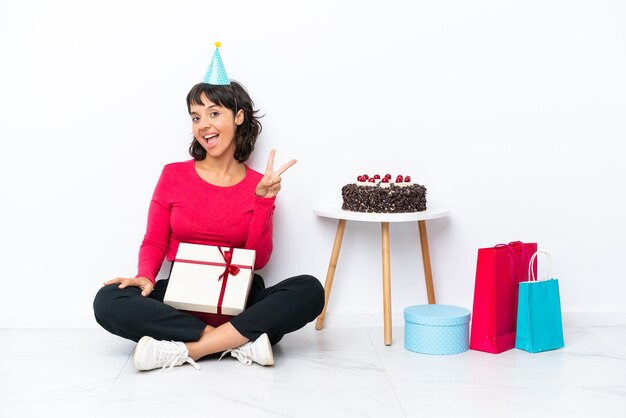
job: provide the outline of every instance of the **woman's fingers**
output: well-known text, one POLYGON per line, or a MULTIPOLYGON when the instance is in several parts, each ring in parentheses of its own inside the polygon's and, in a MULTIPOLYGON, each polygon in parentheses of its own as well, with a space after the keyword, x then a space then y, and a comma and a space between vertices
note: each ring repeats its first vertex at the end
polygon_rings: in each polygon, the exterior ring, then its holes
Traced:
POLYGON ((132 278, 125 278, 119 277, 107 281, 103 283, 103 286, 114 284, 118 284, 119 282, 119 288, 124 288, 128 286, 139 286, 139 284, 136 279, 132 278))
POLYGON ((292 160, 280 167, 280 168, 278 171, 278 175, 282 175, 287 169, 294 165, 297 161, 298 160, 293 159, 292 160))
POLYGON ((268 163, 267 165, 266 172, 271 172, 273 171, 273 167, 275 155, 276 152, 273 148, 270 153, 270 155, 268 159, 268 163))
POLYGON ((130 286, 139 287, 141 291, 142 296, 148 296, 154 289, 154 284, 148 279, 144 277, 130 278, 123 278, 119 277, 114 279, 109 280, 103 283, 103 286, 114 284, 119 284, 118 288, 123 289, 130 286))
POLYGON ((146 285, 148 286, 142 287, 142 290, 141 295, 145 297, 149 295, 153 290, 153 286, 150 285, 146 285))
POLYGON ((141 289, 142 296, 148 296, 154 289, 154 285, 149 279, 142 277, 137 278, 116 278, 108 281, 104 283, 104 285, 115 284, 119 283, 118 288, 123 289, 127 287, 137 287, 141 289))
MULTIPOLYGON (((268 174, 275 173, 273 166, 274 166, 274 162, 275 158, 276 150, 272 149, 269 156, 268 161, 268 163, 266 169, 266 175, 268 174)), ((297 161, 298 160, 293 159, 288 162, 282 166, 275 172, 279 175, 283 174, 287 169, 294 165, 297 161)))
POLYGON ((104 282, 103 285, 104 286, 110 285, 112 284, 121 283, 125 280, 127 280, 126 278, 122 278, 118 277, 104 282))
POLYGON ((139 284, 137 279, 131 278, 126 278, 128 279, 124 279, 118 287, 121 289, 125 288, 129 286, 135 286, 139 287, 139 284))
POLYGON ((260 181, 255 192, 257 196, 264 197, 275 197, 280 189, 281 177, 283 173, 297 162, 297 160, 293 159, 282 165, 276 172, 273 167, 275 158, 276 150, 272 149, 269 156, 266 171, 263 177, 260 181))

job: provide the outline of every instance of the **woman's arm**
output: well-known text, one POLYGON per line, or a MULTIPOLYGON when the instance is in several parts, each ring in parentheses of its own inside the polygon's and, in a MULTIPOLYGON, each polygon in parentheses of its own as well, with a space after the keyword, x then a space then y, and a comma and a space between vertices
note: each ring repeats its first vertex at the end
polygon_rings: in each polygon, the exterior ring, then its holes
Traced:
POLYGON ((250 228, 245 248, 256 250, 255 267, 257 270, 263 268, 269 260, 273 249, 273 218, 275 197, 267 198, 256 196, 254 204, 254 213, 250 224, 250 228))
POLYGON ((245 248, 256 249, 256 254, 255 269, 259 269, 266 265, 270 258, 273 247, 273 222, 274 204, 276 196, 280 190, 281 176, 285 171, 296 163, 296 159, 292 159, 277 170, 273 168, 276 151, 272 149, 269 156, 266 171, 256 187, 255 208, 247 243, 245 248))
POLYGON ((138 272, 136 277, 146 277, 154 283, 162 264, 168 249, 171 231, 170 221, 171 201, 171 189, 166 166, 163 170, 153 194, 149 209, 146 232, 139 251, 138 266, 138 272))

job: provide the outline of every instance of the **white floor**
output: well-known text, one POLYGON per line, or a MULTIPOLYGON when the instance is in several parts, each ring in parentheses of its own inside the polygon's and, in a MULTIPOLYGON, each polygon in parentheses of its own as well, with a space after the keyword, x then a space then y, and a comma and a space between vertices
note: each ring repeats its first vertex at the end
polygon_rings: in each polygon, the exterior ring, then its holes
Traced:
POLYGON ((473 351, 451 356, 432 356, 413 353, 403 349, 402 327, 395 327, 393 346, 383 346, 382 328, 333 328, 317 331, 311 325, 288 336, 274 348, 276 363, 275 367, 245 366, 230 357, 219 362, 215 359, 201 360, 201 372, 186 364, 167 373, 161 371, 137 372, 129 360, 134 344, 97 329, 0 329, 0 417, 270 417, 420 417, 443 416, 474 417, 626 417, 626 326, 590 327, 565 327, 566 348, 539 354, 513 350, 497 355, 473 351))

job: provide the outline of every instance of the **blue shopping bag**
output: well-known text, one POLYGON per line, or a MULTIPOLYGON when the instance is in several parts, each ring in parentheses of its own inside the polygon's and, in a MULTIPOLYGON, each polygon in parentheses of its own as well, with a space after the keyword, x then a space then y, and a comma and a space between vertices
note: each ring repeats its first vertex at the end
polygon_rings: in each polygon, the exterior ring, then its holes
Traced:
POLYGON ((564 344, 559 287, 557 279, 551 278, 547 280, 537 280, 534 275, 533 265, 539 253, 546 255, 548 262, 548 277, 550 277, 551 258, 549 254, 540 250, 531 257, 529 263, 529 281, 519 283, 519 291, 517 323, 515 348, 534 353, 562 348, 564 344))

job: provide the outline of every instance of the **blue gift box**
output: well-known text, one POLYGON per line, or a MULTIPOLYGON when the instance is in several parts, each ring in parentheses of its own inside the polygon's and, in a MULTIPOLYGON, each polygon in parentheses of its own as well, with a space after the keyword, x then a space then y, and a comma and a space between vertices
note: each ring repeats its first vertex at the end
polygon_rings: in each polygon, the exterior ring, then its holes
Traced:
POLYGON ((469 350, 469 332, 470 310, 452 305, 428 304, 410 306, 404 309, 405 328, 404 339, 404 346, 407 350, 427 354, 457 354, 469 350))

